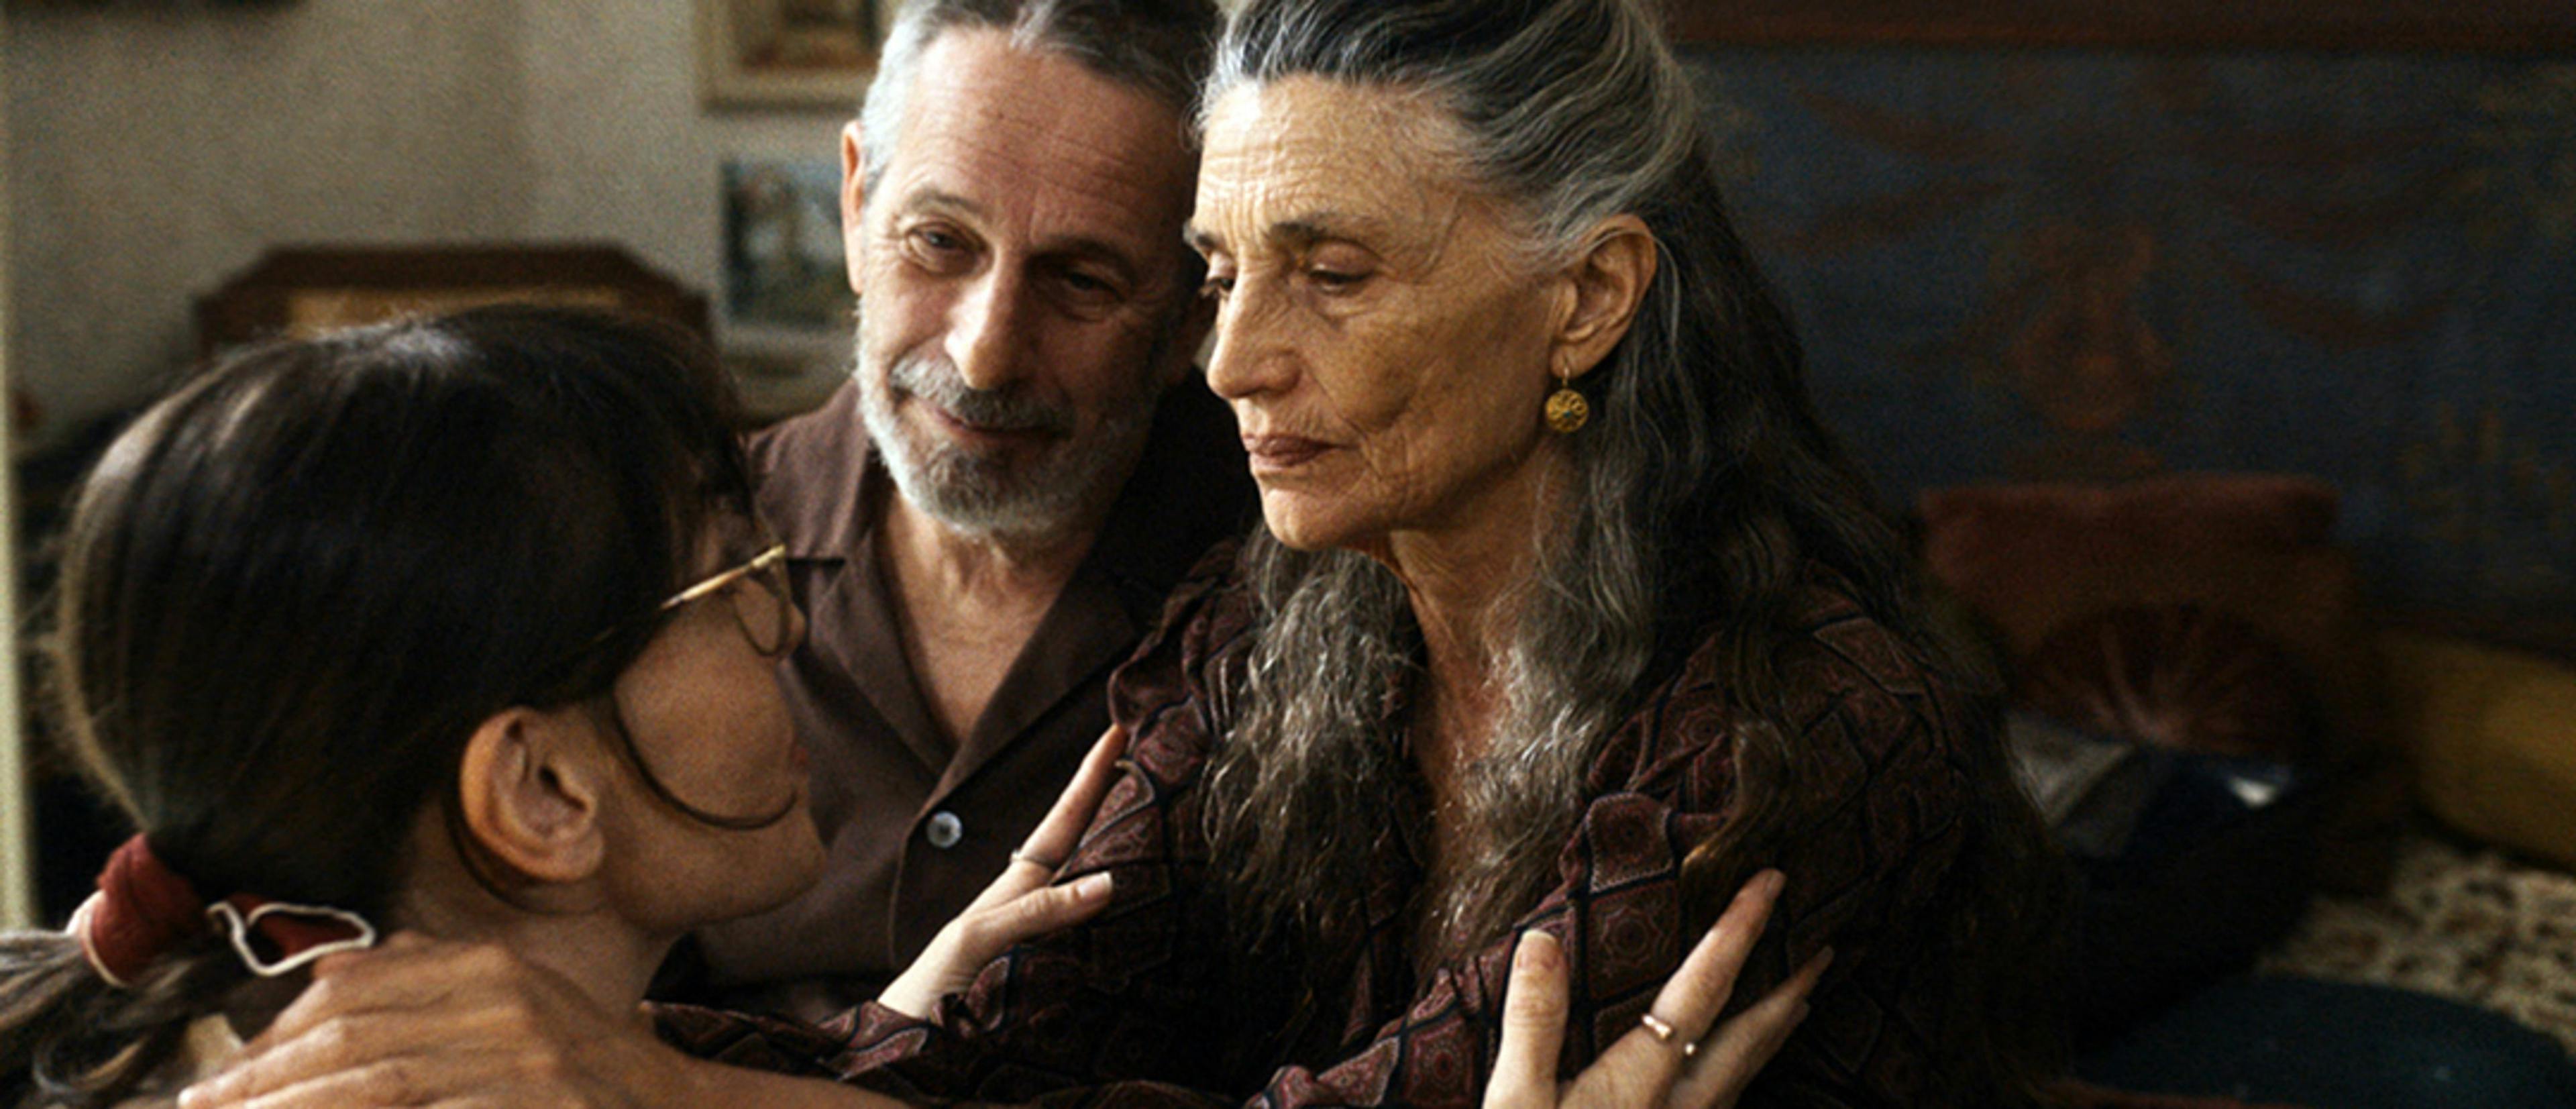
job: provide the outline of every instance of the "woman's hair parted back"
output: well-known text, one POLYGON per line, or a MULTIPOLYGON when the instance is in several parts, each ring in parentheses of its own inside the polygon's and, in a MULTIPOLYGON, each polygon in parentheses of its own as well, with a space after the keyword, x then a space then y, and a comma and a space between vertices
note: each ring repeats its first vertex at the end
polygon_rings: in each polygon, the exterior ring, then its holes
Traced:
MULTIPOLYGON (((508 706, 554 707, 605 695, 655 630, 648 617, 693 565, 699 534, 718 512, 750 513, 750 487, 719 370, 694 340, 654 325, 555 309, 491 308, 258 347, 227 358, 151 408, 111 444, 82 489, 69 527, 50 647, 54 709, 86 772, 133 820, 158 855, 210 900, 237 892, 383 917, 396 893, 411 832, 430 805, 453 806, 465 742, 481 721, 508 706)), ((108 1104, 167 1060, 191 1019, 213 1011, 248 972, 213 932, 169 955, 130 990, 109 989, 66 936, 18 936, 0 946, 0 1066, 16 1103, 108 1104)))
MULTIPOLYGON (((1826 568, 1866 611, 1955 681, 1983 692, 1994 684, 1930 626, 1899 538, 1881 515, 1867 481, 1814 412, 1793 327, 1729 221, 1694 96, 1647 0, 1247 0, 1230 23, 1202 111, 1233 87, 1309 77, 1400 92, 1447 117, 1469 185, 1510 204, 1537 267, 1571 262, 1603 220, 1634 214, 1655 236, 1659 266, 1625 338, 1576 386, 1588 395, 1592 422, 1558 442, 1573 472, 1499 658, 1505 720, 1468 776, 1468 826, 1452 883, 1427 895, 1440 947, 1479 946, 1499 936, 1555 882, 1557 854, 1584 807, 1584 772, 1649 681, 1714 634, 1735 701, 1749 720, 1782 720, 1772 651, 1813 564, 1826 568)), ((1245 552, 1261 621, 1226 705, 1233 734, 1211 768, 1213 830, 1239 912, 1258 933, 1313 930, 1356 906, 1332 884, 1361 864, 1408 772, 1382 734, 1386 691, 1419 671, 1421 645, 1402 586, 1386 568, 1359 553, 1291 551, 1263 531, 1245 552)), ((1953 961, 1955 1019, 1941 1031, 1959 1082, 2014 1089, 2047 1064, 2050 973, 2030 952, 2054 927, 2061 885, 2032 811, 2008 773, 1990 710, 1978 721, 1975 831, 1946 931, 1963 942, 1926 957, 1953 961)), ((1693 856, 1684 877, 1709 918, 1801 816, 1815 756, 1788 743, 1783 728, 1755 724, 1737 737, 1743 807, 1693 856)))

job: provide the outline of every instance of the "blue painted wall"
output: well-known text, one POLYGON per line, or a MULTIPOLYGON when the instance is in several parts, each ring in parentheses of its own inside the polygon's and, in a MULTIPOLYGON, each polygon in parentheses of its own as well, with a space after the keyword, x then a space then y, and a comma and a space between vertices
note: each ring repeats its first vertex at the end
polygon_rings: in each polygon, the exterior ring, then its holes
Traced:
POLYGON ((1741 224, 1799 319, 1819 402, 1900 505, 1928 486, 2017 478, 2115 478, 2162 471, 2257 470, 2316 474, 2344 491, 2343 533, 2381 599, 2576 618, 2576 65, 2483 58, 1884 51, 1689 50, 1741 224))

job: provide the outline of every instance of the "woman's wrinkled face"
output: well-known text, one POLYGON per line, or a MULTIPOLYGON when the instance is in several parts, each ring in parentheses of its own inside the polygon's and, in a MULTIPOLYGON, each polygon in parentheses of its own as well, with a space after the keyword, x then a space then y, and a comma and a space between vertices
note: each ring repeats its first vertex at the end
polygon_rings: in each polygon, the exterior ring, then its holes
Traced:
POLYGON ((1460 158, 1457 126, 1444 110, 1406 90, 1296 77, 1235 88, 1216 101, 1209 112, 1191 241, 1209 260, 1209 292, 1220 300, 1208 383, 1234 406, 1271 532, 1297 549, 1350 548, 1380 555, 1403 532, 1435 534, 1472 526, 1504 497, 1521 495, 1544 447, 1542 404, 1552 386, 1549 337, 1563 310, 1558 286, 1528 258, 1509 206, 1479 189, 1460 158))
MULTIPOLYGON (((610 878, 629 913, 653 928, 682 928, 770 909, 809 887, 818 875, 823 851, 808 805, 808 762, 776 682, 777 657, 803 638, 804 621, 778 582, 775 596, 755 577, 745 576, 671 610, 664 625, 615 683, 615 707, 645 768, 674 798, 707 814, 740 820, 777 817, 754 828, 729 828, 698 820, 655 797, 632 765, 610 821, 616 838, 610 878), (756 645, 754 633, 772 641, 756 645)), ((767 546, 765 536, 745 521, 731 521, 703 541, 693 583, 744 565, 767 546)))

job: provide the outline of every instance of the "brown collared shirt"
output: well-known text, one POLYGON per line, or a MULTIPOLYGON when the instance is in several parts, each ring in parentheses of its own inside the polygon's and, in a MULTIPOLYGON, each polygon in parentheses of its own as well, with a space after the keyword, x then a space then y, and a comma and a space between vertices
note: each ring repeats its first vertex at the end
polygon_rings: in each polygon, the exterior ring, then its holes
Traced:
POLYGON ((1241 532, 1253 518, 1252 484, 1231 416, 1194 378, 1168 392, 1158 406, 1144 453, 1090 552, 1044 617, 962 744, 935 725, 906 657, 866 506, 894 493, 859 420, 855 385, 846 385, 818 410, 768 429, 750 442, 762 514, 787 548, 789 578, 810 623, 808 641, 782 665, 781 682, 802 739, 812 752, 812 809, 829 854, 816 888, 775 911, 701 931, 666 976, 662 994, 731 1008, 820 1019, 871 997, 1001 870, 1110 722, 1104 687, 1111 671, 1157 623, 1166 595, 1212 543, 1241 532))

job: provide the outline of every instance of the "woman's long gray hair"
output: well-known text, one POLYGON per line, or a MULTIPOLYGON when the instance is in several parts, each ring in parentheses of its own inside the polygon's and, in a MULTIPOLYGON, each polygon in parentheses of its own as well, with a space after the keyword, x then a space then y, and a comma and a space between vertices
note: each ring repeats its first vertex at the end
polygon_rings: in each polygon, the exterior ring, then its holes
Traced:
MULTIPOLYGON (((1791 326, 1726 218, 1691 88, 1645 0, 1248 0, 1228 28, 1203 106, 1233 87, 1302 75, 1417 94, 1452 114, 1475 185, 1514 204, 1537 259, 1570 260, 1602 220, 1633 213, 1655 234, 1661 262, 1627 337, 1581 383, 1595 413, 1589 426, 1561 440, 1572 476, 1496 652, 1504 719, 1468 775, 1464 841, 1453 841, 1449 878, 1418 904, 1429 953, 1441 957, 1493 941, 1555 884, 1560 850, 1584 810, 1587 768, 1648 686, 1715 634, 1743 720, 1777 720, 1780 684, 1769 657, 1810 563, 1833 570, 1864 609, 1956 679, 1983 682, 1928 626, 1899 540, 1877 511, 1867 484, 1814 414, 1791 326)), ((1254 944, 1334 932, 1363 910, 1354 881, 1390 834, 1389 812, 1421 812, 1404 752, 1390 740, 1390 694, 1420 680, 1423 650, 1403 586, 1391 571, 1359 553, 1291 551, 1262 529, 1244 551, 1258 619, 1220 705, 1228 735, 1209 771, 1211 832, 1234 914, 1254 944)), ((1739 800, 1724 829, 1692 854, 1684 882, 1704 925, 1803 812, 1811 757, 1759 722, 1738 735, 1739 800)), ((1959 865, 1983 868, 1955 929, 1990 945, 2051 908, 2036 824, 1989 736, 1979 825, 1989 831, 1959 865)), ((2030 1054, 2011 1041, 2011 1019, 1985 1011, 1956 1022, 1962 1067, 2013 1086, 2030 1054)), ((1980 967, 1961 974, 1962 1008, 2013 1003, 1980 967)))

